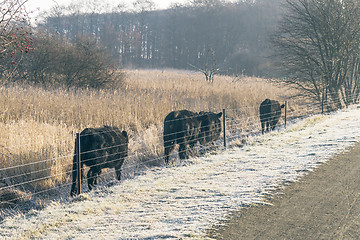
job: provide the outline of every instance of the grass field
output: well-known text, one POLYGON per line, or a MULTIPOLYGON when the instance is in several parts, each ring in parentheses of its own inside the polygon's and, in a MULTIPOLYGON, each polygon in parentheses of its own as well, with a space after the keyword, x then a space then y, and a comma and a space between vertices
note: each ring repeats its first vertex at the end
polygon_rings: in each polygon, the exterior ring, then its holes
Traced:
MULTIPOLYGON (((187 160, 175 167, 155 167, 132 179, 126 179, 111 187, 102 187, 90 192, 86 192, 74 198, 69 198, 68 187, 64 193, 65 201, 57 198, 41 210, 35 209, 10 216, 0 222, 0 239, 7 239, 192 239, 211 239, 206 237, 206 231, 212 227, 217 228, 226 224, 233 211, 252 206, 265 207, 271 198, 287 199, 285 204, 280 204, 280 209, 274 209, 274 221, 268 222, 268 209, 261 208, 256 216, 263 222, 245 221, 247 230, 256 228, 249 237, 214 237, 214 239, 253 239, 255 235, 264 236, 260 239, 276 239, 279 235, 294 239, 327 239, 359 239, 359 216, 360 208, 358 175, 360 167, 358 163, 360 150, 354 153, 356 157, 337 157, 329 162, 331 158, 355 145, 360 139, 360 127, 359 110, 355 105, 351 107, 327 114, 318 114, 294 121, 287 128, 269 133, 250 136, 246 145, 241 148, 232 148, 202 157, 187 160), (301 187, 294 189, 290 195, 282 194, 284 190, 297 182, 311 178, 310 174, 317 177, 303 183, 301 187), (326 165, 327 170, 319 175, 316 168, 326 165)), ((240 228, 245 226, 240 224, 224 232, 229 233, 244 233, 240 228)))
POLYGON ((234 77, 224 76, 216 76, 213 84, 206 83, 203 75, 199 73, 173 70, 128 70, 126 81, 121 89, 103 90, 81 90, 47 89, 31 86, 21 86, 17 85, 0 87, 0 106, 4 106, 0 113, 0 180, 0 188, 13 185, 19 188, 34 192, 48 189, 60 183, 68 182, 70 178, 75 133, 80 131, 86 127, 98 127, 104 125, 118 126, 128 132, 130 139, 129 147, 131 156, 126 160, 126 164, 135 166, 141 162, 154 158, 161 159, 163 152, 161 137, 163 120, 170 111, 184 109, 195 111, 220 111, 224 108, 234 112, 237 116, 246 117, 258 125, 258 106, 266 97, 283 101, 295 95, 297 91, 275 84, 268 80, 251 77, 244 77, 233 81, 234 77))

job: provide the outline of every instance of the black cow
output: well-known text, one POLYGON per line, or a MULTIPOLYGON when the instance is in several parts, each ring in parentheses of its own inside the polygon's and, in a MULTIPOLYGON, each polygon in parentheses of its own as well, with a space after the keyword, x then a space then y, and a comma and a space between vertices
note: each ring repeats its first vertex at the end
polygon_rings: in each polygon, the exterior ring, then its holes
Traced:
POLYGON ((223 113, 216 114, 209 112, 204 112, 196 113, 186 110, 182 110, 180 111, 173 111, 167 115, 164 121, 164 132, 163 136, 164 142, 165 162, 167 166, 169 162, 169 156, 174 149, 175 148, 175 144, 179 144, 179 155, 180 159, 185 159, 189 157, 187 146, 194 152, 194 148, 198 140, 201 144, 205 144, 215 140, 219 137, 221 130, 220 118, 223 113))
POLYGON ((262 130, 262 134, 264 134, 265 130, 265 125, 266 127, 266 131, 274 130, 280 118, 281 114, 281 108, 284 108, 284 104, 280 106, 279 102, 275 100, 265 99, 261 104, 259 109, 260 113, 260 118, 262 130))
POLYGON ((170 153, 174 150, 176 142, 179 145, 179 155, 180 159, 188 158, 187 146, 189 145, 191 149, 194 149, 195 145, 198 140, 200 136, 201 128, 200 122, 196 113, 186 110, 181 110, 179 111, 174 111, 170 113, 165 117, 164 124, 163 140, 164 141, 165 162, 167 166, 169 162, 169 157, 170 153))
POLYGON ((215 141, 220 137, 221 129, 221 123, 220 119, 222 115, 222 112, 221 112, 217 114, 210 112, 205 112, 201 111, 198 115, 198 119, 200 120, 201 124, 201 135, 199 140, 200 144, 204 145, 215 141))
MULTIPOLYGON (((120 180, 121 176, 121 168, 124 161, 124 158, 128 156, 128 137, 126 131, 121 131, 116 127, 105 126, 100 128, 87 128, 80 133, 81 169, 84 164, 90 168, 87 174, 88 187, 90 191, 97 183, 97 179, 103 168, 115 168, 117 180, 120 180)), ((76 159, 76 151, 75 153, 73 164, 71 196, 74 196, 76 192, 77 164, 76 159)), ((83 178, 83 173, 81 173, 81 178, 83 178)))

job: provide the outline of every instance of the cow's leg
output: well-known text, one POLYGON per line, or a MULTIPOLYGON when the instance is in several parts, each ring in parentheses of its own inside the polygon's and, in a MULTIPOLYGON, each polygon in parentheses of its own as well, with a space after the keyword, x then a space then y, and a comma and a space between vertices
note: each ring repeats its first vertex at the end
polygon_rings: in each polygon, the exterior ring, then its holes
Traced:
POLYGON ((100 175, 102 171, 103 170, 99 169, 100 170, 95 173, 94 174, 94 185, 98 185, 98 180, 100 175))
POLYGON ((91 191, 94 185, 94 179, 93 168, 90 168, 87 174, 87 179, 89 191, 90 189, 91 191))
POLYGON ((169 163, 170 155, 173 151, 175 147, 175 143, 173 142, 171 142, 170 145, 166 146, 165 147, 164 152, 165 150, 165 162, 167 166, 169 163))
POLYGON ((278 122, 279 121, 275 119, 275 121, 274 119, 271 123, 271 130, 274 130, 278 122))
POLYGON ((261 121, 262 134, 264 134, 265 130, 265 122, 263 121, 261 121))
POLYGON ((115 169, 116 174, 116 178, 119 182, 121 179, 121 172, 122 172, 121 168, 122 164, 120 166, 116 166, 115 169))
POLYGON ((121 169, 122 168, 118 169, 115 170, 116 174, 116 178, 119 182, 121 179, 121 169))
POLYGON ((93 167, 88 171, 87 176, 88 186, 89 190, 92 190, 94 186, 98 183, 98 177, 101 173, 101 169, 95 168, 93 167))
POLYGON ((170 155, 173 151, 175 147, 175 143, 173 142, 172 141, 171 145, 166 147, 165 150, 165 156, 166 158, 165 161, 167 165, 169 162, 170 155))
POLYGON ((196 146, 195 148, 197 141, 195 140, 194 142, 194 140, 190 142, 189 146, 191 153, 192 156, 197 156, 198 155, 196 151, 196 146))
POLYGON ((181 142, 179 147, 179 155, 180 159, 186 159, 188 158, 186 146, 184 142, 181 142))
POLYGON ((186 147, 186 143, 184 135, 180 136, 179 137, 177 140, 177 142, 179 145, 179 151, 178 149, 179 154, 179 158, 182 159, 186 159, 187 157, 186 147))
POLYGON ((270 122, 268 121, 266 121, 266 132, 269 132, 270 130, 270 122))
POLYGON ((169 164, 169 160, 171 152, 174 150, 175 146, 175 142, 170 140, 164 140, 164 150, 165 160, 165 164, 167 165, 169 164))

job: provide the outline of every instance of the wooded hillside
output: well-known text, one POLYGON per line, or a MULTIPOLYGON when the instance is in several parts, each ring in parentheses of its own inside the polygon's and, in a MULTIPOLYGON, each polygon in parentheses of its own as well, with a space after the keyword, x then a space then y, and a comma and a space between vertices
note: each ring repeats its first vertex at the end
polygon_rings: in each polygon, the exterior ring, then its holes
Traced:
POLYGON ((97 42, 110 50, 115 60, 125 67, 157 68, 204 69, 207 65, 219 69, 219 73, 226 74, 240 74, 264 76, 271 75, 270 61, 267 57, 272 53, 269 44, 269 35, 274 32, 280 17, 280 0, 240 1, 236 3, 228 3, 221 0, 213 0, 211 1, 193 1, 189 4, 183 5, 175 5, 165 10, 154 10, 148 5, 139 5, 137 9, 132 11, 119 7, 110 11, 98 10, 91 13, 82 13, 76 6, 53 9, 46 19, 38 26, 50 33, 57 33, 64 37, 75 41, 81 36, 92 36, 96 38, 97 42))

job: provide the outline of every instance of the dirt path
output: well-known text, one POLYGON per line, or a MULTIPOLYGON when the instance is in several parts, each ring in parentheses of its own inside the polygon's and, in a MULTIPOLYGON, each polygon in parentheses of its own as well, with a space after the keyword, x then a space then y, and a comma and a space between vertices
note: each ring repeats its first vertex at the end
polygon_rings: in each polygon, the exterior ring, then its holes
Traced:
POLYGON ((278 195, 271 200, 271 206, 256 206, 240 210, 232 214, 230 219, 224 226, 216 227, 208 232, 208 236, 217 239, 227 239, 231 240, 244 239, 360 239, 360 142, 355 147, 351 148, 347 153, 340 154, 324 164, 320 166, 297 183, 291 184, 281 191, 282 194, 278 195))

